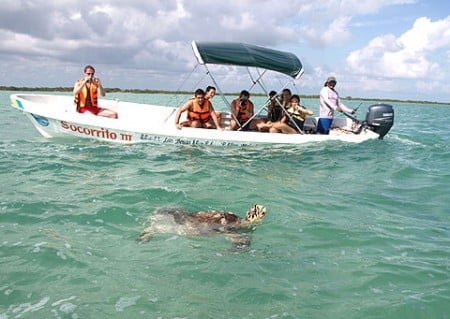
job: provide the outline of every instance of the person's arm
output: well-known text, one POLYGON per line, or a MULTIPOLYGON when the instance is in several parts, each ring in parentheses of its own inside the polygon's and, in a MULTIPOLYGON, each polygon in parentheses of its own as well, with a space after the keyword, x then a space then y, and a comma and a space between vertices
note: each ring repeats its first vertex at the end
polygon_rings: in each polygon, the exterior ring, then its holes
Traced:
POLYGON ((313 111, 302 106, 299 107, 300 112, 301 112, 306 115, 313 115, 314 113, 313 111))
POLYGON ((87 77, 82 80, 83 81, 76 81, 74 85, 73 93, 75 96, 81 91, 82 87, 86 84, 89 79, 89 77, 87 77))
POLYGON ((212 118, 215 125, 216 125, 216 129, 221 129, 219 120, 213 107, 211 103, 211 118, 212 118))
POLYGON ((353 109, 351 109, 344 105, 340 100, 340 98, 338 98, 338 107, 336 108, 339 112, 343 112, 344 111, 348 113, 354 114, 356 111, 353 109))
POLYGON ((192 102, 190 99, 189 101, 185 103, 185 104, 178 108, 175 117, 175 123, 176 127, 180 129, 181 127, 180 123, 179 122, 180 118, 182 113, 188 110, 192 104, 192 102))
POLYGON ((254 114, 254 106, 253 101, 252 103, 249 99, 250 107, 248 111, 246 110, 247 111, 247 115, 249 118, 253 116, 254 114))
POLYGON ((231 111, 234 116, 234 118, 238 118, 237 117, 239 111, 239 107, 235 104, 237 104, 237 100, 233 100, 230 105, 231 111))
POLYGON ((96 81, 95 79, 98 89, 98 90, 101 96, 105 96, 106 94, 104 89, 101 83, 100 78, 96 78, 96 81))

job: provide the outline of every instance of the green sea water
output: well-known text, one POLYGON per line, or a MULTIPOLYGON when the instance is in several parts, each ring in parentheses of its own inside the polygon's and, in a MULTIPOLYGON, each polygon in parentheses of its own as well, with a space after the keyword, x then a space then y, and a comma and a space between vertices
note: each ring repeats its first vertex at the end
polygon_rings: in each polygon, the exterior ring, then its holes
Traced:
MULTIPOLYGON (((116 145, 87 140, 49 140, 41 137, 24 116, 10 105, 9 92, 0 92, 1 117, 0 122, 0 319, 25 318, 450 318, 450 224, 449 209, 450 165, 449 130, 450 106, 406 103, 395 103, 395 125, 384 139, 355 144, 335 142, 295 147, 278 147, 224 148, 166 145, 116 145), (161 207, 174 206, 193 211, 214 209, 232 211, 241 216, 254 203, 264 204, 268 211, 266 219, 251 232, 252 242, 249 251, 232 252, 230 242, 223 236, 193 237, 159 234, 147 243, 137 244, 135 240, 145 226, 148 216, 161 207)), ((109 94, 109 98, 148 103, 171 103, 166 95, 109 94)), ((304 100, 303 104, 318 113, 318 100, 304 100)), ((358 112, 361 118, 370 102, 365 102, 358 112)), ((216 97, 214 103, 220 109, 220 100, 216 97)), ((349 102, 349 106, 357 106, 360 102, 349 102)))

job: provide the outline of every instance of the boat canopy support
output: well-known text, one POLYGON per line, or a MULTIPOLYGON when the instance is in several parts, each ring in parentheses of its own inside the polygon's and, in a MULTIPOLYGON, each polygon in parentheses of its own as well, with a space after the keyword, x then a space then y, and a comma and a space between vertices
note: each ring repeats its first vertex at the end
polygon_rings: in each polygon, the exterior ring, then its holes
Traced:
MULTIPOLYGON (((230 106, 231 115, 236 122, 240 126, 239 130, 252 120, 265 109, 267 109, 270 102, 269 98, 262 107, 255 111, 253 116, 246 122, 242 124, 238 121, 231 110, 231 106, 214 77, 207 67, 208 64, 229 65, 246 67, 252 83, 249 92, 257 83, 268 97, 268 92, 262 80, 267 70, 282 73, 291 79, 280 89, 279 93, 290 85, 293 82, 302 76, 304 72, 302 64, 296 55, 292 53, 270 49, 250 44, 229 42, 200 42, 192 41, 192 48, 199 64, 203 65, 226 105, 230 106), (254 80, 249 68, 255 68, 259 76, 254 80), (259 69, 263 69, 262 73, 259 69)), ((289 118, 289 114, 282 108, 289 118)))

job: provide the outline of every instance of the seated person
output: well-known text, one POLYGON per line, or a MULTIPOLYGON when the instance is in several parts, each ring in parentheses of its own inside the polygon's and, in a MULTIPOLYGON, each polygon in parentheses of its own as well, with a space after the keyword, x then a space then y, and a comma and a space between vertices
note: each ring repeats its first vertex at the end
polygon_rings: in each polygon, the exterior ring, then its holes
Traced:
MULTIPOLYGON (((285 116, 285 111, 290 105, 290 100, 292 96, 291 89, 285 88, 282 92, 281 96, 277 96, 271 100, 271 104, 269 106, 269 110, 268 114, 269 120, 265 125, 259 125, 260 131, 265 131, 267 130, 272 133, 295 133, 293 129, 283 121, 282 123, 283 116, 285 116)), ((274 93, 274 91, 270 91, 269 95, 274 93)))
MULTIPOLYGON (((314 113, 313 111, 308 109, 301 105, 300 104, 300 97, 297 95, 293 95, 290 100, 290 105, 287 109, 287 113, 291 116, 291 118, 287 120, 287 124, 293 128, 299 133, 300 133, 299 129, 303 131, 304 124, 306 116, 311 115, 315 114, 314 113)), ((285 117, 287 117, 286 114, 285 117)))
POLYGON ((280 102, 277 97, 275 91, 271 91, 269 94, 270 102, 268 108, 268 115, 267 117, 269 122, 275 122, 280 121, 283 115, 282 107, 280 102))
POLYGON ((272 123, 281 120, 283 113, 280 99, 277 96, 277 92, 273 90, 269 92, 268 109, 267 118, 265 119, 261 118, 253 121, 259 132, 269 132, 270 127, 272 127, 272 123))
POLYGON ((98 105, 98 94, 100 93, 101 96, 105 96, 106 94, 104 89, 99 78, 94 78, 95 71, 94 67, 90 65, 86 65, 84 69, 84 78, 79 80, 75 83, 73 91, 74 97, 74 103, 76 107, 77 112, 82 113, 89 113, 100 116, 112 118, 116 118, 118 117, 116 112, 105 108, 100 108, 98 105))
POLYGON ((252 121, 246 124, 245 123, 253 116, 254 112, 254 104, 250 100, 250 93, 244 89, 240 94, 238 98, 234 99, 231 104, 231 109, 233 116, 230 122, 231 123, 230 128, 232 130, 236 130, 240 127, 242 131, 247 131, 251 129, 255 129, 254 125, 252 125, 252 121))
POLYGON ((207 86, 205 90, 205 100, 211 100, 216 94, 216 88, 212 86, 207 86))
MULTIPOLYGON (((207 100, 211 102, 212 98, 216 95, 216 88, 213 86, 207 86, 205 90, 205 100, 207 100)), ((222 115, 221 112, 217 111, 215 111, 215 113, 219 123, 220 125, 221 115, 222 115)))
POLYGON ((290 100, 292 96, 291 90, 287 88, 286 88, 282 90, 281 101, 282 106, 286 109, 290 104, 290 100))
POLYGON ((300 133, 300 130, 303 131, 304 123, 306 115, 313 115, 313 111, 306 108, 300 105, 300 97, 297 95, 293 95, 290 99, 290 103, 286 110, 289 115, 284 114, 281 121, 272 123, 272 126, 269 131, 272 132, 292 134, 300 133))
POLYGON ((210 101, 205 99, 205 92, 201 89, 197 89, 195 92, 195 97, 188 100, 185 104, 178 108, 175 117, 175 124, 178 129, 181 129, 182 127, 205 128, 211 129, 215 128, 220 129, 220 126, 216 114, 212 105, 210 101), (182 112, 187 112, 187 120, 181 123, 179 123, 182 112))

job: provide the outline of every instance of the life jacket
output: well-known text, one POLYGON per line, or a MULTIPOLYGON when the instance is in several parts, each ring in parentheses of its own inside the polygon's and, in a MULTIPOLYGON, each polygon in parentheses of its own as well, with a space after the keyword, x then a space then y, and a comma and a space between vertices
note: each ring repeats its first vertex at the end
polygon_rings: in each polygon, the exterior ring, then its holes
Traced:
POLYGON ((241 124, 242 124, 248 121, 249 117, 247 115, 244 111, 250 109, 251 105, 249 100, 246 100, 245 107, 242 107, 240 104, 240 98, 238 98, 234 100, 234 104, 238 111, 237 118, 241 124))
POLYGON ((293 107, 289 107, 286 111, 292 117, 300 121, 304 121, 305 120, 306 114, 299 109, 295 109, 294 111, 293 107))
MULTIPOLYGON (((98 108, 98 86, 96 82, 91 80, 90 84, 89 91, 86 85, 83 85, 83 86, 79 93, 75 96, 74 103, 77 107, 77 111, 81 108, 88 106, 90 106, 94 108, 98 108)), ((84 80, 82 79, 78 80, 78 84, 84 80)))
POLYGON ((302 111, 302 107, 299 106, 298 108, 294 110, 293 107, 289 107, 286 111, 291 117, 290 119, 289 117, 287 124, 296 130, 296 131, 303 130, 306 116, 313 113, 310 112, 310 110, 306 109, 307 112, 302 111))
POLYGON ((210 120, 211 114, 212 106, 209 100, 204 100, 203 106, 200 106, 200 105, 196 99, 192 99, 192 107, 188 109, 187 116, 187 118, 191 121, 201 121, 202 123, 206 123, 210 120))

